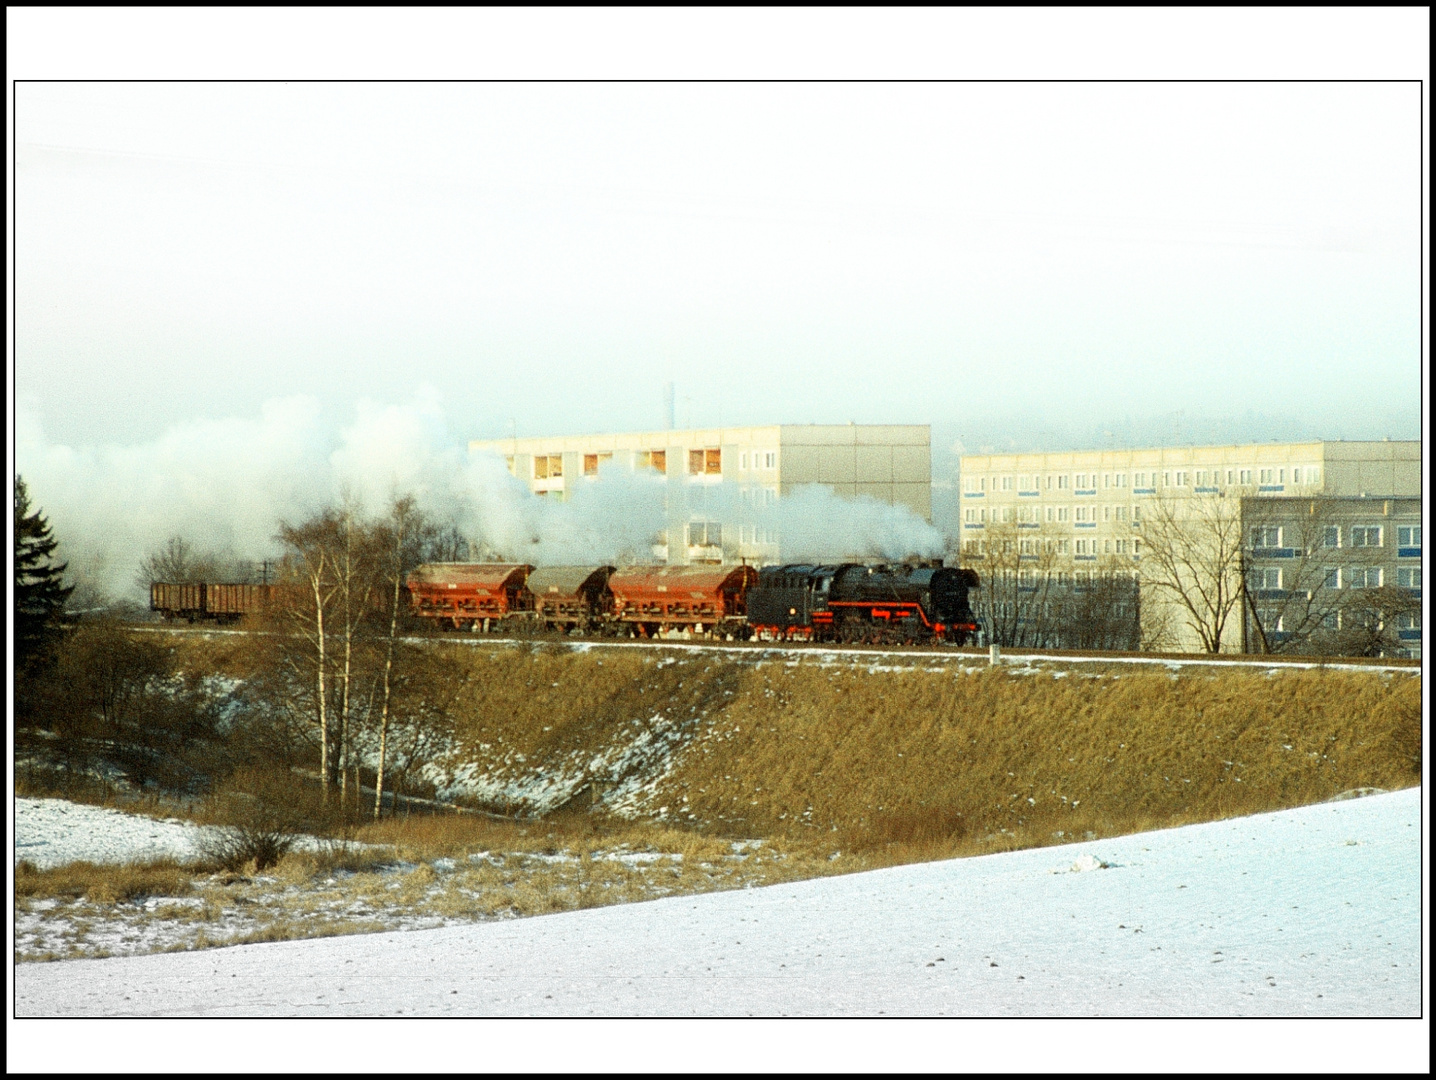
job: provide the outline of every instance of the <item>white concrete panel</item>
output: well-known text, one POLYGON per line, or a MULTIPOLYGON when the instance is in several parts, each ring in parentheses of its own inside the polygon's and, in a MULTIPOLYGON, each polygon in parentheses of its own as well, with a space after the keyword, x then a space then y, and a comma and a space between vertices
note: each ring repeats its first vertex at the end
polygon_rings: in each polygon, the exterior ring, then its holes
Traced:
POLYGON ((789 484, 819 482, 822 472, 822 449, 816 446, 806 445, 789 446, 785 443, 781 451, 779 464, 783 483, 785 487, 789 484))
POLYGON ((930 425, 855 425, 856 441, 858 445, 930 445, 930 425))
POLYGON ((893 454, 891 445, 873 446, 860 445, 856 449, 857 483, 891 483, 893 479, 893 454))
POLYGON ((931 520, 932 510, 930 485, 926 483, 899 483, 892 485, 892 500, 895 505, 906 505, 924 519, 931 520))
POLYGON ((905 445, 896 445, 892 448, 893 460, 893 482, 904 483, 929 483, 931 479, 931 455, 929 446, 905 445))
POLYGON ((889 483, 879 483, 870 482, 855 484, 856 495, 869 497, 883 503, 891 504, 893 497, 893 485, 889 483))
POLYGON ((814 447, 810 452, 815 453, 817 462, 817 481, 826 484, 853 484, 857 479, 854 451, 851 447, 837 446, 814 447))
POLYGON ((812 446, 853 445, 856 438, 857 425, 785 425, 781 427, 780 439, 783 447, 794 446, 812 446))

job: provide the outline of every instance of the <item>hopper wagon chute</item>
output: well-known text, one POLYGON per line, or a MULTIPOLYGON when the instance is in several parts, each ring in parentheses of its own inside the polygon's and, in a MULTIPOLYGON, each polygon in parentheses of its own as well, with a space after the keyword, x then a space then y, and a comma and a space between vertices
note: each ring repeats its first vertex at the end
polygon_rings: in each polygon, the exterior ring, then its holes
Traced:
POLYGON ((653 636, 664 630, 681 629, 700 633, 711 632, 747 637, 745 620, 747 591, 757 579, 757 570, 747 565, 722 567, 706 566, 652 566, 623 568, 611 574, 608 584, 613 597, 613 618, 639 636, 653 636))
POLYGON ((530 573, 527 580, 527 587, 532 599, 534 617, 550 628, 587 631, 601 628, 612 607, 613 597, 608 587, 609 578, 616 571, 614 566, 565 566, 539 568, 530 573))
POLYGON ((527 564, 489 563, 428 563, 415 568, 407 577, 412 615, 457 629, 488 629, 491 621, 531 610, 531 598, 526 588, 526 580, 534 568, 527 564))

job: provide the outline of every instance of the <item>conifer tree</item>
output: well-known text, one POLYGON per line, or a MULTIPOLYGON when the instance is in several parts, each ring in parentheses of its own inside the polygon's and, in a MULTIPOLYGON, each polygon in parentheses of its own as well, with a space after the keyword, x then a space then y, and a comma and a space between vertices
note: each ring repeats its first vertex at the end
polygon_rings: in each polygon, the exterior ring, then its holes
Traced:
POLYGON ((63 585, 63 576, 67 563, 55 564, 50 560, 58 542, 52 535, 48 522, 38 510, 31 512, 28 491, 23 478, 17 476, 14 493, 15 668, 22 671, 60 635, 63 608, 74 587, 63 585))

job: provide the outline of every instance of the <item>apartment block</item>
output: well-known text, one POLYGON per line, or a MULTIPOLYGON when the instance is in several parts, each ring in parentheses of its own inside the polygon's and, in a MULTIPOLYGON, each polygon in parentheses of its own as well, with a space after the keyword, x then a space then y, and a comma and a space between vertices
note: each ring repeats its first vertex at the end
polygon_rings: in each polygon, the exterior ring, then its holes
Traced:
POLYGON ((511 472, 539 496, 562 499, 614 469, 661 475, 667 482, 668 529, 655 548, 655 557, 670 563, 708 562, 764 564, 781 561, 781 538, 775 529, 761 523, 761 508, 806 485, 821 485, 846 498, 865 497, 893 505, 905 505, 927 520, 931 512, 931 458, 929 425, 789 425, 656 431, 600 435, 533 437, 472 441, 469 452, 501 454, 511 472))
MULTIPOLYGON (((1306 519, 1330 519, 1345 530, 1346 545, 1330 551, 1337 564, 1351 563, 1348 588, 1364 587, 1368 579, 1420 590, 1420 443, 1415 441, 1315 442, 966 456, 961 459, 961 548, 964 561, 1022 574, 1051 573, 1064 583, 1128 574, 1138 585, 1144 625, 1166 638, 1166 647, 1190 650, 1210 648, 1174 590, 1158 583, 1173 580, 1183 589, 1200 587, 1195 579, 1151 563, 1157 529, 1165 524, 1194 537, 1211 535, 1212 553, 1233 574, 1272 569, 1269 554, 1281 544, 1252 548, 1253 528, 1295 529, 1292 523, 1267 525, 1279 507, 1306 508, 1306 519), (1352 537, 1378 537, 1393 556, 1368 575, 1360 565, 1372 560, 1375 548, 1352 537), (1375 532, 1350 534, 1351 527, 1375 532), (1401 536, 1417 540, 1402 547, 1401 536)), ((1254 622, 1234 607, 1216 642, 1221 651, 1250 650, 1254 622)), ((1217 606, 1241 595, 1241 608, 1251 606, 1238 581, 1221 580, 1217 606)), ((1419 617, 1407 641, 1419 651, 1419 617)))

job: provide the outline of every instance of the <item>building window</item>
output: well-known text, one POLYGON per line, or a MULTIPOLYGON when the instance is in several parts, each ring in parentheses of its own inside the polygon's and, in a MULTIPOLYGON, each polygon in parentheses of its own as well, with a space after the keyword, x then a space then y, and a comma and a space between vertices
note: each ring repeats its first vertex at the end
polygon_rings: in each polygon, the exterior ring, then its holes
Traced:
POLYGON ((1344 572, 1348 588, 1356 589, 1369 588, 1379 588, 1382 584, 1382 570, 1378 568, 1358 568, 1347 568, 1344 572))
POLYGON ((1079 539, 1075 541, 1075 554, 1080 555, 1084 555, 1088 553, 1088 541, 1085 539, 1079 539))
POLYGON ((1020 543, 1020 555, 1031 556, 1036 554, 1033 540, 1028 539, 1023 539, 1020 543))
POLYGON ((1239 476, 1240 478, 1239 483, 1242 485, 1250 485, 1252 481, 1251 480, 1252 472, 1249 470, 1239 470, 1239 476))
POLYGON ((515 457, 511 455, 505 457, 506 465, 511 474, 515 473, 515 457))
POLYGON ((717 522, 700 521, 702 522, 689 522, 687 527, 688 546, 722 546, 722 525, 717 522))
POLYGON ((1001 519, 1002 523, 1011 523, 1012 519, 1012 507, 1003 507, 1001 511, 1001 519))
POLYGON ((1103 487, 1108 489, 1111 485, 1111 474, 1103 474, 1103 487))
POLYGON ((1049 505, 1045 510, 1045 520, 1050 523, 1055 521, 1055 508, 1049 505))
POLYGON ((1351 530, 1351 547, 1356 548, 1382 547, 1382 526, 1354 526, 1351 530))
POLYGON ((1120 473, 1114 476, 1114 481, 1113 486, 1117 488, 1126 488, 1127 475, 1120 473))
POLYGON ((1341 530, 1339 526, 1325 526, 1323 529, 1323 546, 1327 548, 1340 548, 1341 544, 1341 530))
POLYGON ((1235 483, 1235 475, 1234 470, 1228 469, 1226 472, 1226 484, 1230 486, 1235 483))
MULTIPOLYGON (((1140 552, 1141 540, 1134 539, 1132 543, 1132 552, 1134 556, 1140 556, 1140 552)), ((1133 580, 1136 580, 1135 575, 1133 580)))
POLYGON ((1112 509, 1111 505, 1104 505, 1102 508, 1102 521, 1112 521, 1112 509))
POLYGON ((1196 474, 1196 486, 1201 487, 1207 486, 1207 472, 1204 470, 1199 470, 1196 474))
POLYGON ((749 468, 749 453, 745 451, 740 453, 739 468, 743 471, 747 471, 749 468))
POLYGON ((1012 482, 1013 478, 1010 476, 1003 476, 1001 479, 1001 491, 1010 491, 1012 488, 1012 482))
POLYGON ((1056 543, 1056 549, 1058 554, 1066 555, 1070 553, 1070 541, 1065 539, 1059 539, 1056 543))
POLYGON ((1065 522, 1069 520, 1069 514, 1070 512, 1068 507, 1057 507, 1057 520, 1060 522, 1065 522))
POLYGON ((1398 526, 1398 547, 1413 547, 1420 548, 1422 545, 1421 526, 1398 526))
POLYGON ((562 477, 563 473, 561 455, 537 455, 533 460, 535 479, 557 478, 562 477))
POLYGON ((1069 485, 1069 475, 1057 475, 1057 488, 1060 490, 1068 489, 1069 485))
POLYGON ((1083 490, 1087 488, 1087 474, 1076 474, 1075 487, 1080 490, 1083 490))
POLYGON ((1046 478, 1046 490, 1052 490, 1054 485, 1054 479, 1053 475, 1049 474, 1046 478))
POLYGON ((1259 484, 1268 485, 1274 483, 1274 470, 1269 468, 1259 470, 1259 484))
POLYGON ((1135 525, 1140 523, 1141 519, 1141 509, 1140 505, 1133 505, 1131 509, 1132 521, 1135 525))
POLYGON ((1398 585, 1403 588, 1412 589, 1422 589, 1422 567, 1400 567, 1398 571, 1398 585))
POLYGON ((639 453, 638 460, 640 467, 652 469, 659 472, 666 472, 666 451, 662 450, 644 451, 639 453))
POLYGON ((964 521, 968 523, 975 523, 977 520, 977 510, 969 508, 964 511, 964 521))
POLYGON ((1250 547, 1255 549, 1262 548, 1280 548, 1282 544, 1282 527, 1268 526, 1255 526, 1250 528, 1250 547))
POLYGON ((768 470, 772 470, 776 469, 776 461, 777 455, 776 451, 767 451, 764 455, 764 468, 768 470))
POLYGON ((689 450, 689 473, 695 475, 716 475, 721 474, 721 449, 711 449, 689 450))
POLYGON ((983 523, 987 523, 988 519, 988 512, 985 508, 980 510, 980 521, 983 523))
POLYGON ((1340 572, 1339 568, 1326 568, 1323 584, 1325 588, 1334 589, 1340 588, 1340 572))
POLYGON ((1138 488, 1145 488, 1147 485, 1147 473, 1143 472, 1138 472, 1134 474, 1134 486, 1138 488))
POLYGON ((1128 520, 1128 508, 1125 506, 1117 506, 1115 512, 1116 520, 1120 521, 1124 521, 1128 520))
POLYGON ((1257 591, 1268 590, 1281 590, 1282 570, 1279 568, 1258 568, 1251 571, 1249 582, 1250 588, 1257 591))
POLYGON ((1109 554, 1112 552, 1112 541, 1106 539, 1103 543, 1103 554, 1109 554))
POLYGON ((1116 541, 1116 550, 1117 554, 1127 554, 1127 541, 1120 539, 1116 541))
POLYGON ((598 472, 599 466, 602 462, 606 462, 612 460, 613 454, 611 453, 593 454, 587 454, 583 455, 583 476, 596 476, 598 472))
POLYGON ((1075 521, 1080 522, 1087 522, 1089 519, 1089 510, 1096 509, 1085 506, 1078 506, 1075 511, 1075 521))

